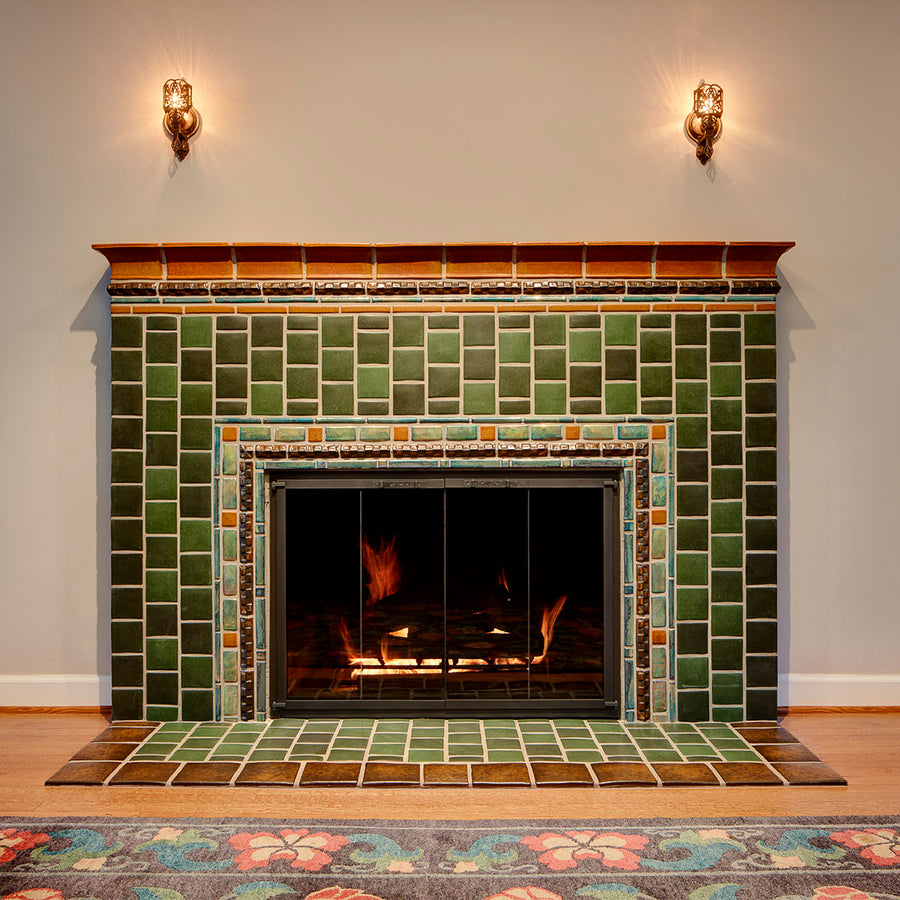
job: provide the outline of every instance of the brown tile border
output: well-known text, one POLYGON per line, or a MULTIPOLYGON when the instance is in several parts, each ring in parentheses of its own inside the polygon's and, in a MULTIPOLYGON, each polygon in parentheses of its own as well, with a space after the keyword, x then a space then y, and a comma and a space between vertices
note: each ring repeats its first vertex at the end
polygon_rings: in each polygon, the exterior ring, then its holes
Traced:
POLYGON ((656 776, 645 763, 618 762, 599 762, 590 765, 601 787, 656 787, 658 783, 656 776))
POLYGON ((780 773, 790 785, 846 785, 847 781, 829 766, 821 762, 772 762, 772 767, 780 773))
POLYGON ((441 763, 432 763, 423 765, 423 787, 469 787, 469 774, 468 767, 463 764, 441 763))
POLYGON ((818 757, 802 744, 798 743, 781 743, 777 744, 759 744, 753 745, 753 749, 769 762, 796 762, 819 761, 818 757))
POLYGON ((92 760, 123 761, 140 745, 137 743, 111 742, 101 742, 95 740, 83 747, 72 756, 72 760, 92 760))
POLYGON ((122 725, 116 724, 105 729, 93 739, 93 742, 139 742, 150 736, 156 729, 158 725, 150 724, 145 726, 139 725, 122 725))
POLYGON ((240 767, 240 763, 187 762, 171 781, 173 786, 226 786, 230 784, 235 773, 240 767))
POLYGON ((113 785, 165 785, 180 767, 181 763, 169 762, 128 762, 121 766, 117 772, 109 779, 108 784, 113 785))
POLYGON ((532 782, 527 766, 523 763, 490 763, 480 764, 476 763, 471 766, 473 787, 531 787, 532 782))
POLYGON ((418 787, 420 783, 421 772, 419 763, 386 763, 374 762, 365 764, 361 786, 366 787, 418 787))
POLYGON ((651 765, 658 777, 662 786, 685 786, 718 785, 719 782, 714 771, 706 763, 658 763, 651 765))
POLYGON ((234 782, 236 786, 259 787, 263 786, 282 787, 289 787, 293 786, 301 766, 300 763, 282 762, 246 762, 234 782))
POLYGON ((768 743, 801 743, 794 735, 786 729, 780 726, 747 726, 741 725, 734 728, 750 745, 768 743))
POLYGON ((299 784, 306 786, 355 786, 358 781, 361 768, 361 763, 342 763, 310 762, 305 765, 299 784))
POLYGON ((743 762, 713 762, 709 763, 726 785, 780 785, 784 782, 766 765, 761 763, 743 762))
POLYGON ((579 763, 546 763, 536 762, 531 765, 536 787, 577 787, 594 786, 594 781, 587 766, 579 763))
POLYGON ((45 781, 45 785, 51 786, 72 785, 98 786, 103 784, 109 776, 119 768, 119 762, 101 761, 70 761, 45 781))

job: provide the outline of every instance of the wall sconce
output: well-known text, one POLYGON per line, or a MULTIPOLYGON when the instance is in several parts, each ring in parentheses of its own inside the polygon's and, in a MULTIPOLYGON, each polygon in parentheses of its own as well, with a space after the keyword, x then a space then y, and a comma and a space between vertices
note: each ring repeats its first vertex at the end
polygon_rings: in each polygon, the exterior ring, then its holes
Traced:
POLYGON ((697 145, 696 154, 702 165, 706 165, 713 154, 713 145, 719 138, 722 132, 723 90, 718 84, 706 84, 701 80, 693 95, 693 108, 685 120, 685 133, 690 140, 697 145))
POLYGON ((164 128, 172 138, 172 149, 179 160, 184 160, 189 151, 188 139, 196 133, 200 123, 199 113, 192 107, 192 86, 181 78, 166 80, 163 90, 164 128))

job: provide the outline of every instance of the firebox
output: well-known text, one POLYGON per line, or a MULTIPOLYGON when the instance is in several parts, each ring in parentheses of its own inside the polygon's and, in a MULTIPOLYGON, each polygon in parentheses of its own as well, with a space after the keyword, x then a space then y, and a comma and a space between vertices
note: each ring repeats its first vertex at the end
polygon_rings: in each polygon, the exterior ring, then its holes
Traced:
POLYGON ((279 472, 271 479, 274 538, 270 697, 272 714, 368 712, 386 714, 467 712, 500 716, 531 713, 619 715, 620 469, 594 470, 439 473, 432 471, 279 472))

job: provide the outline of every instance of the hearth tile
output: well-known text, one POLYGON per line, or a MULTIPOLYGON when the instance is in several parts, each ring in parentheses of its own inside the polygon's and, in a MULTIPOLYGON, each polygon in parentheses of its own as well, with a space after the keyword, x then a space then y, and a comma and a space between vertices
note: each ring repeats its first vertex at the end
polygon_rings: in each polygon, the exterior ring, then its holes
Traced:
POLYGON ((334 741, 333 748, 337 750, 357 750, 366 748, 369 742, 368 737, 363 738, 349 737, 343 737, 339 734, 334 741))
POLYGON ((433 763, 423 765, 423 786, 428 787, 467 787, 469 783, 469 773, 467 765, 457 764, 441 764, 433 763))
POLYGON ((45 781, 45 785, 102 785, 109 776, 119 768, 120 763, 116 761, 69 761, 45 781))
POLYGON ((283 749, 255 749, 250 752, 247 760, 262 762, 277 762, 285 760, 288 754, 287 747, 283 749))
POLYGON ((754 750, 769 762, 817 762, 821 760, 801 743, 780 743, 778 744, 754 744, 754 750))
POLYGON ((366 754, 364 749, 332 749, 328 756, 328 762, 354 762, 363 760, 366 754))
POLYGON ((343 786, 351 786, 357 783, 361 768, 361 764, 323 762, 323 763, 310 762, 306 764, 300 779, 300 784, 306 786, 324 786, 328 785, 343 786))
POLYGON ((185 764, 172 780, 172 785, 191 786, 207 785, 212 786, 222 786, 229 785, 233 776, 240 767, 238 762, 190 763, 185 764))
POLYGON ((734 762, 744 762, 757 761, 760 759, 759 755, 752 750, 749 749, 745 750, 720 750, 719 753, 724 760, 734 762))
POLYGON ((510 787, 517 786, 530 787, 532 782, 527 767, 522 763, 486 763, 486 764, 472 764, 472 784, 476 787, 510 787))
POLYGON ((659 762, 665 763, 668 762, 682 762, 682 757, 676 750, 645 750, 643 754, 647 761, 652 763, 659 762))
POLYGON ((603 761, 603 753, 599 750, 596 749, 592 750, 565 750, 565 759, 570 762, 577 762, 586 763, 599 762, 603 761))
POLYGON ((155 725, 139 726, 124 726, 112 725, 101 732, 92 740, 95 742, 137 742, 142 741, 154 734, 157 729, 155 725))
POLYGON ((487 758, 489 762, 517 762, 525 760, 525 756, 521 750, 498 750, 489 748, 487 752, 487 758))
POLYGON ((659 777, 662 786, 684 786, 707 785, 718 785, 719 783, 714 772, 706 764, 698 763, 658 763, 652 766, 659 777))
POLYGON ((180 766, 175 762, 133 762, 124 764, 109 780, 109 784, 122 785, 165 785, 180 766))
POLYGON ((479 763, 484 762, 484 754, 452 754, 448 754, 447 759, 452 763, 479 763))
POLYGON ((591 764, 591 768, 596 776, 601 787, 610 787, 621 786, 625 787, 642 786, 657 787, 657 779, 650 767, 641 762, 603 762, 591 764))
POLYGON ((594 783, 587 766, 575 763, 555 763, 537 762, 532 764, 532 770, 536 787, 577 787, 592 786, 594 783))
POLYGON ((416 786, 420 784, 420 765, 375 762, 366 764, 363 771, 362 787, 393 787, 416 786))
POLYGON ((169 754, 177 748, 178 744, 171 742, 156 742, 146 741, 134 751, 134 758, 140 758, 154 756, 160 756, 163 758, 167 758, 169 754))
POLYGON ((233 782, 237 786, 259 787, 272 786, 288 787, 293 786, 300 768, 300 762, 246 762, 233 782))
POLYGON ((823 762, 773 762, 772 767, 777 771, 792 785, 846 785, 847 781, 834 770, 823 762))
POLYGON ((735 731, 751 744, 762 743, 800 743, 796 737, 786 729, 780 726, 736 726, 735 731))
POLYGON ((445 755, 443 749, 411 749, 407 753, 407 760, 410 762, 439 762, 444 760, 445 755))
POLYGON ((179 748, 169 755, 169 759, 173 761, 204 761, 210 754, 211 748, 203 749, 197 749, 179 748))
POLYGON ((767 766, 761 763, 745 762, 713 762, 712 767, 727 785, 759 785, 763 784, 778 785, 782 784, 782 780, 767 766))

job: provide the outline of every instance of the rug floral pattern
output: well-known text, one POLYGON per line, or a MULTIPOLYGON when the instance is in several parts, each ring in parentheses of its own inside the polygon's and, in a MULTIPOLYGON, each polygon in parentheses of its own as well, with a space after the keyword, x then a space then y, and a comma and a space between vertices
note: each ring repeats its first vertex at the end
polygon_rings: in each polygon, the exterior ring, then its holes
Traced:
POLYGON ((345 822, 297 823, 254 820, 176 820, 169 822, 101 818, 90 820, 8 820, 0 825, 0 900, 192 900, 267 900, 286 897, 307 900, 415 900, 427 897, 467 900, 764 900, 900 900, 900 821, 828 819, 737 820, 625 823, 345 822))

